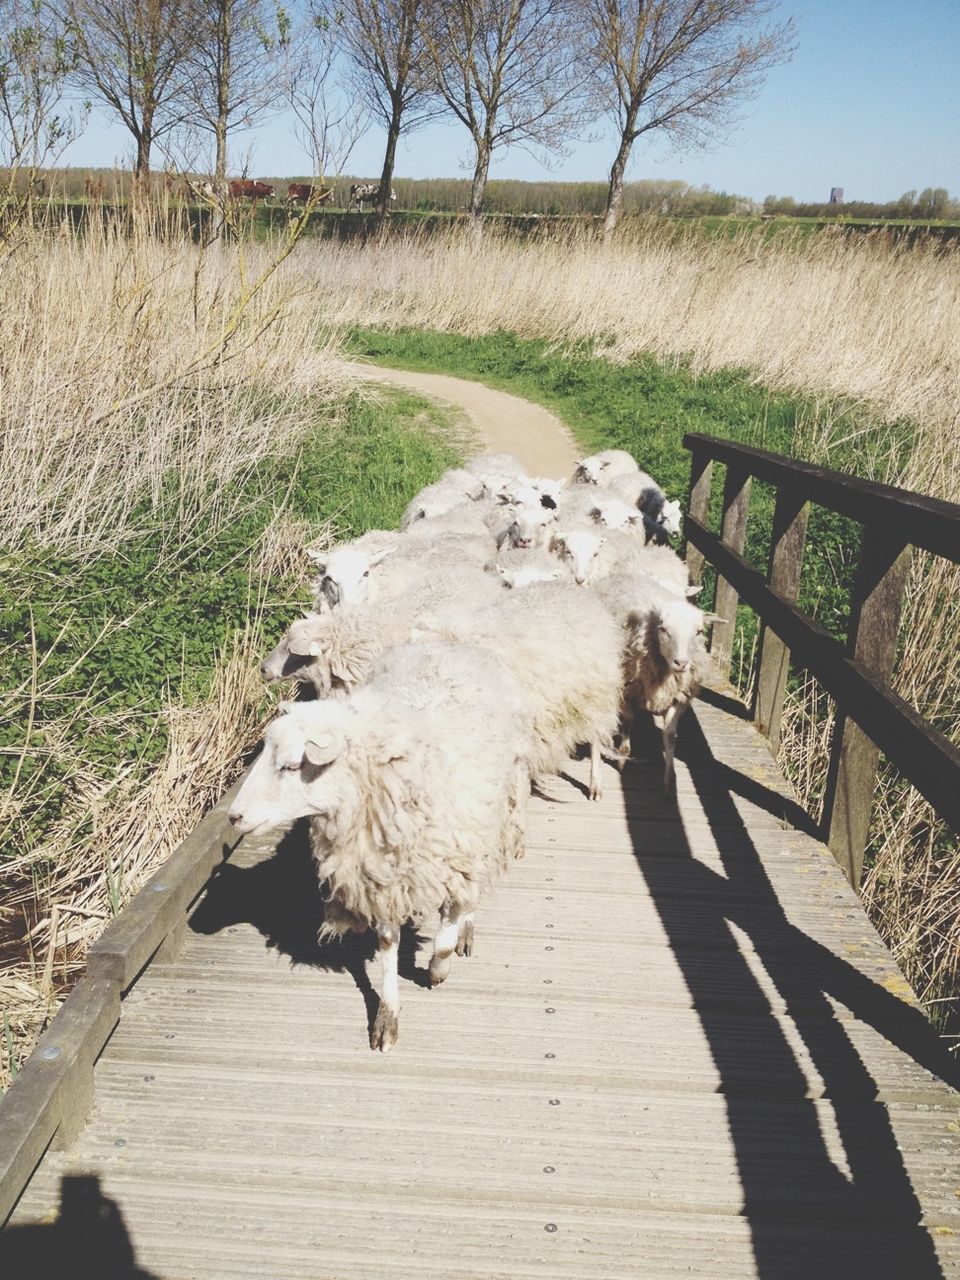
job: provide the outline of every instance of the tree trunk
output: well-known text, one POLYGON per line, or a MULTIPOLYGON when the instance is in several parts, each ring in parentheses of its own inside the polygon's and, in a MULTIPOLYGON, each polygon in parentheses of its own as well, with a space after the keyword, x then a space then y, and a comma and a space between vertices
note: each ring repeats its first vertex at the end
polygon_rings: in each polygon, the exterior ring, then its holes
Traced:
POLYGON ((401 105, 395 100, 387 137, 387 143, 381 175, 376 222, 376 231, 382 230, 386 222, 387 214, 389 210, 396 151, 401 125, 401 105))
POLYGON ((150 205, 150 158, 153 134, 153 112, 144 112, 141 117, 140 131, 135 134, 136 146, 136 157, 131 187, 130 208, 135 224, 140 225, 144 220, 150 205))
POLYGON ((482 226, 482 218, 485 190, 487 181, 492 149, 489 139, 485 137, 477 142, 477 155, 471 188, 470 205, 470 211, 471 223, 475 232, 479 233, 482 226))
POLYGON ((232 26, 232 6, 228 0, 224 0, 220 7, 220 29, 218 33, 220 58, 217 79, 217 117, 215 131, 216 146, 215 167, 215 185, 218 191, 226 191, 227 159, 227 140, 229 116, 229 97, 232 66, 231 61, 232 26))
POLYGON ((609 239, 621 215, 623 203, 623 186, 624 174, 632 146, 632 139, 628 132, 624 132, 618 152, 611 167, 606 208, 602 231, 604 239, 609 239))

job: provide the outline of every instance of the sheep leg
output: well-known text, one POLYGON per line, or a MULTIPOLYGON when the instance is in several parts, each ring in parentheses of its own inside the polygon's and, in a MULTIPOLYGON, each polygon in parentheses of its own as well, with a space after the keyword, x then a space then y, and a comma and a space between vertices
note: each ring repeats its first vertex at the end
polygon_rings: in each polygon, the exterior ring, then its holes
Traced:
POLYGON ((631 735, 634 717, 634 707, 629 699, 624 702, 621 713, 620 722, 620 735, 619 756, 616 765, 622 774, 632 754, 631 735))
POLYGON ((400 1005, 398 967, 398 958, 400 931, 398 926, 378 924, 377 929, 382 975, 380 1004, 370 1038, 371 1048, 385 1053, 390 1051, 398 1040, 398 1017, 400 1005))
POLYGON ((676 799, 675 744, 679 720, 687 705, 674 703, 668 708, 663 717, 662 731, 665 767, 664 772, 664 790, 668 799, 676 799))
POLYGON ((461 913, 459 908, 447 905, 441 913, 440 926, 434 938, 433 952, 429 966, 430 986, 436 986, 443 982, 449 974, 451 965, 450 957, 457 947, 460 934, 461 913))
POLYGON ((461 918, 456 951, 457 956, 469 957, 473 953, 474 945, 474 916, 472 912, 464 914, 461 918))
POLYGON ((593 740, 590 744, 590 765, 589 798, 593 801, 601 801, 603 792, 602 781, 602 758, 599 743, 593 740))

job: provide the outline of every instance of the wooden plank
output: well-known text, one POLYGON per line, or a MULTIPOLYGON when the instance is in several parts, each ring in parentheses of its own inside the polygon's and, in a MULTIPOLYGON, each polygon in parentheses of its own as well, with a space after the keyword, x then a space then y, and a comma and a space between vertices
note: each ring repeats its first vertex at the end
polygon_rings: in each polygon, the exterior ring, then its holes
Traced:
MULTIPOLYGON (((768 573, 768 585, 785 600, 796 602, 800 582, 809 505, 797 490, 784 486, 778 490, 774 514, 768 573)), ((790 656, 788 648, 771 628, 762 623, 759 659, 753 711, 756 724, 769 740, 772 752, 776 753, 779 745, 781 716, 789 669, 790 656)))
MULTIPOLYGON (((692 455, 689 493, 687 511, 703 525, 708 525, 713 463, 705 453, 695 450, 692 455)), ((703 555, 692 544, 685 547, 685 557, 690 581, 693 585, 702 583, 703 555)))
POLYGON ((170 933, 176 929, 190 905, 202 891, 213 871, 230 855, 238 840, 226 817, 233 797, 243 782, 241 777, 154 874, 92 946, 88 954, 87 971, 93 977, 118 982, 123 990, 127 989, 170 933))
POLYGON ((83 1127, 93 1096, 93 1066, 119 1019, 120 991, 117 983, 88 977, 82 979, 67 998, 0 1102, 0 1223, 5 1222, 51 1140, 59 1147, 68 1147, 83 1127))
MULTIPOLYGON (((735 553, 742 553, 745 541, 752 479, 745 469, 731 463, 728 467, 724 485, 721 541, 735 553)), ((734 641, 738 594, 734 585, 718 571, 714 609, 720 620, 714 623, 711 636, 710 651, 721 675, 728 676, 730 668, 734 641)))
MULTIPOLYGON (((901 531, 865 528, 859 567, 854 584, 847 652, 882 681, 889 681, 896 658, 902 601, 909 571, 911 552, 901 531)), ((825 834, 832 852, 853 886, 859 888, 873 805, 873 801, 880 751, 861 727, 847 718, 841 701, 835 722, 823 809, 825 834)))
POLYGON ((901 527, 909 532, 910 544, 956 562, 960 561, 960 504, 873 482, 770 452, 699 433, 686 433, 682 444, 691 451, 748 471, 754 476, 778 486, 785 484, 797 489, 810 501, 876 528, 901 527))

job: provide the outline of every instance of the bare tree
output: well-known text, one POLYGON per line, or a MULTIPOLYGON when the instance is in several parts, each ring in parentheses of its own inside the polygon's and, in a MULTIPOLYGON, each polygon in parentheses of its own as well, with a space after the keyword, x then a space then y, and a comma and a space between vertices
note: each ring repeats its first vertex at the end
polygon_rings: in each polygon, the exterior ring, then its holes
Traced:
POLYGON ((564 145, 584 108, 584 64, 575 22, 580 6, 568 0, 432 0, 423 7, 421 23, 439 94, 449 109, 469 131, 476 149, 469 210, 476 223, 480 219, 491 158, 496 148, 516 145, 552 151, 564 145))
POLYGON ((767 69, 789 58, 793 50, 794 28, 792 20, 766 27, 762 25, 777 9, 776 0, 584 0, 583 13, 589 25, 597 87, 602 105, 617 121, 619 144, 610 174, 603 234, 611 233, 622 211, 624 175, 634 142, 644 134, 659 131, 681 146, 701 146, 734 121, 738 104, 757 94, 767 69))
POLYGON ((378 220, 382 225, 389 207, 398 141, 402 130, 409 132, 425 122, 437 109, 430 81, 426 73, 426 60, 418 17, 423 0, 316 0, 316 12, 334 26, 353 67, 353 80, 357 92, 368 105, 373 116, 386 127, 387 139, 379 187, 378 220))
POLYGON ((184 7, 189 14, 193 37, 186 50, 184 98, 189 102, 191 127, 213 137, 213 180, 224 187, 228 164, 228 137, 231 132, 250 128, 277 103, 280 96, 280 57, 289 40, 290 22, 283 7, 268 0, 188 0, 184 7))
POLYGON ((86 113, 66 109, 63 104, 64 85, 75 64, 75 50, 60 19, 39 0, 0 0, 0 217, 0 238, 8 240, 12 230, 30 217, 34 195, 43 182, 43 170, 56 160, 77 134, 86 113))
POLYGON ((138 186, 145 188, 150 169, 151 153, 154 142, 175 127, 183 117, 186 57, 194 37, 188 9, 180 0, 63 0, 79 56, 75 77, 79 84, 116 114, 132 135, 135 145, 134 173, 138 186))
POLYGON ((303 22, 292 33, 287 49, 283 74, 283 90, 296 122, 294 131, 298 141, 310 159, 312 175, 320 182, 342 172, 356 143, 369 126, 369 116, 363 100, 343 84, 338 73, 338 53, 337 32, 315 0, 310 0, 303 22))

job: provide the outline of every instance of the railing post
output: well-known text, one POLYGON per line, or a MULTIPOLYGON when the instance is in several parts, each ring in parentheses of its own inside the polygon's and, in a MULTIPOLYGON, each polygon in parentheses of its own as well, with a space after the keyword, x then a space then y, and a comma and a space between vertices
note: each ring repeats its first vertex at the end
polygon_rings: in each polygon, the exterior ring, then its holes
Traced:
MULTIPOLYGON (((745 468, 728 464, 723 496, 723 515, 721 537, 724 544, 739 554, 743 551, 745 539, 752 478, 745 468)), ((721 620, 714 624, 710 649, 723 676, 729 675, 733 645, 738 594, 731 584, 718 574, 714 610, 721 620)))
MULTIPOLYGON (((770 587, 792 604, 797 600, 802 565, 809 505, 798 491, 785 486, 778 489, 774 514, 769 561, 768 580, 770 587)), ((778 751, 783 702, 789 670, 790 654, 783 641, 764 623, 761 635, 759 664, 754 698, 753 715, 758 727, 766 736, 774 753, 778 751)))
MULTIPOLYGON (((711 491, 713 461, 704 451, 693 444, 691 455, 691 470, 688 503, 688 513, 706 527, 709 521, 709 506, 711 491)), ((695 584, 701 583, 704 558, 703 553, 688 543, 686 550, 686 560, 690 581, 695 584)))
MULTIPOLYGON (((894 529, 864 526, 860 561, 854 585, 847 652, 885 683, 890 679, 896 654, 902 599, 910 563, 911 550, 903 534, 894 529)), ((856 724, 838 711, 835 724, 822 819, 823 833, 835 857, 855 889, 859 888, 870 821, 880 751, 856 724)))

